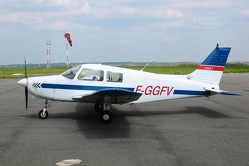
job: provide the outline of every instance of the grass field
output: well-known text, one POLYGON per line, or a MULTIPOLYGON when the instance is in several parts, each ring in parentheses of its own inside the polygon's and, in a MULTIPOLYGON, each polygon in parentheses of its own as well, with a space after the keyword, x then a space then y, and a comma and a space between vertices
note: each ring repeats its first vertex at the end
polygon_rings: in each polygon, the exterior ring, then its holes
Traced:
MULTIPOLYGON (((198 67, 196 66, 147 66, 144 70, 144 71, 161 74, 187 74, 192 72, 198 67)), ((52 75, 59 74, 68 69, 66 68, 52 68, 48 69, 44 68, 27 68, 29 78, 31 76, 52 75)), ((0 68, 0 78, 23 78, 24 76, 24 69, 22 68, 0 68)), ((249 66, 226 66, 224 73, 244 73, 249 72, 249 66)), ((123 68, 126 68, 138 70, 142 70, 143 66, 127 66, 123 68)))

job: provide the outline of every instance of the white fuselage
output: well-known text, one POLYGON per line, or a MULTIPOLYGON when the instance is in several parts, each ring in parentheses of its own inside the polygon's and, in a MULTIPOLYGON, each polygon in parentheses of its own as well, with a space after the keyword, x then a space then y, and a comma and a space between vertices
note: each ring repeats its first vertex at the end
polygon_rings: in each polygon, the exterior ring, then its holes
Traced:
POLYGON ((62 75, 47 76, 37 77, 31 77, 27 79, 28 90, 32 95, 39 98, 57 101, 75 101, 72 97, 79 96, 83 96, 94 92, 100 90, 110 88, 117 88, 129 90, 135 92, 142 93, 142 96, 137 100, 131 103, 137 103, 155 101, 173 99, 190 97, 205 96, 209 96, 204 88, 214 88, 216 89, 220 87, 213 87, 212 85, 193 81, 189 80, 186 76, 180 75, 182 76, 173 75, 157 74, 134 70, 115 67, 102 65, 98 64, 85 64, 80 66, 79 65, 79 69, 73 78, 67 78, 62 75), (81 75, 83 69, 88 69, 101 70, 102 76, 103 77, 101 81, 93 81, 89 79, 81 79, 80 75, 81 75), (122 74, 122 81, 113 81, 107 80, 111 77, 107 74, 111 72, 122 74))

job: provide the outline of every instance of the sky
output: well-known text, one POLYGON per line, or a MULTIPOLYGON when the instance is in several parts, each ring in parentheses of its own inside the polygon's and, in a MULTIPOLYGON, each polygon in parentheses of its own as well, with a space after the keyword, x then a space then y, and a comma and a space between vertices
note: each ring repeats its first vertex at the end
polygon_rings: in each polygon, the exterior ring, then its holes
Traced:
POLYGON ((25 56, 28 63, 46 63, 46 40, 51 40, 51 63, 66 63, 66 40, 63 35, 70 32, 73 46, 68 48, 69 59, 69 63, 110 62, 148 62, 152 60, 155 62, 202 62, 215 47, 218 42, 221 47, 232 47, 228 61, 249 61, 249 0, 243 0, 172 0, 72 0, 0 0, 0 65, 17 64, 23 64, 25 56))

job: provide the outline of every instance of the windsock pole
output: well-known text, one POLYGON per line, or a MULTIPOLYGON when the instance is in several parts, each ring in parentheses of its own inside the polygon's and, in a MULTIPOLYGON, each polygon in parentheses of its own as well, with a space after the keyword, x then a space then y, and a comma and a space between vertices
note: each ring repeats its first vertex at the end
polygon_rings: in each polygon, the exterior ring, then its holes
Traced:
POLYGON ((68 67, 68 42, 72 48, 72 41, 70 37, 70 34, 69 33, 65 33, 64 36, 66 39, 66 57, 67 69, 68 67))

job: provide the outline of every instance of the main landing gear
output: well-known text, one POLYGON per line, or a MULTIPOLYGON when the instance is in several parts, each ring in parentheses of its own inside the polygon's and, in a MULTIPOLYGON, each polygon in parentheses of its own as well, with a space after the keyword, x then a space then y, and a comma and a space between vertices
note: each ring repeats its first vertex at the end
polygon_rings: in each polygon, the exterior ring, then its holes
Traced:
POLYGON ((111 104, 109 103, 105 103, 101 104, 99 103, 95 103, 94 108, 96 112, 100 113, 100 116, 99 117, 101 122, 104 123, 109 123, 111 122, 113 118, 113 114, 110 110, 111 104))
POLYGON ((48 99, 47 101, 46 99, 45 104, 43 109, 39 111, 38 115, 40 119, 47 119, 49 114, 48 113, 47 108, 51 107, 48 103, 48 99))

